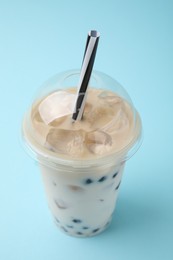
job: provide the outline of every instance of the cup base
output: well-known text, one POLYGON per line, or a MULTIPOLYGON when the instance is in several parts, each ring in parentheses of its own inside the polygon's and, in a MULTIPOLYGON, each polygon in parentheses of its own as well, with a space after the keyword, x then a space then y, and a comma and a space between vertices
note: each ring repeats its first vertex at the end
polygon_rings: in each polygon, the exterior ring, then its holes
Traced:
POLYGON ((75 237, 82 238, 92 237, 97 235, 105 231, 110 225, 112 220, 112 215, 108 220, 103 226, 94 228, 83 227, 83 229, 79 231, 78 230, 74 230, 71 226, 67 226, 65 227, 63 226, 58 222, 54 218, 54 223, 59 230, 65 234, 69 236, 75 237))

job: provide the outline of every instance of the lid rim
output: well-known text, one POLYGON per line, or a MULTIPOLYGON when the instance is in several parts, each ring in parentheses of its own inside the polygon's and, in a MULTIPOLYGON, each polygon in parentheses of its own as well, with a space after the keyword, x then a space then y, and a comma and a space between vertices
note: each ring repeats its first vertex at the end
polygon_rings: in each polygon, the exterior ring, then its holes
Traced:
POLYGON ((99 164, 102 165, 107 165, 111 163, 109 162, 115 162, 113 163, 114 165, 116 160, 119 164, 126 161, 134 155, 141 145, 142 141, 142 124, 141 119, 137 111, 136 112, 136 125, 134 131, 136 131, 136 133, 133 138, 127 145, 117 152, 112 152, 112 153, 95 158, 91 159, 78 159, 74 158, 70 159, 61 157, 61 155, 57 156, 53 156, 53 152, 50 151, 43 147, 37 143, 37 147, 34 143, 35 141, 33 137, 28 135, 26 132, 25 127, 24 127, 27 115, 26 114, 23 121, 22 130, 22 135, 24 142, 25 146, 29 152, 32 158, 37 159, 35 160, 49 167, 57 168, 56 167, 56 165, 68 166, 78 168, 84 168, 99 164))

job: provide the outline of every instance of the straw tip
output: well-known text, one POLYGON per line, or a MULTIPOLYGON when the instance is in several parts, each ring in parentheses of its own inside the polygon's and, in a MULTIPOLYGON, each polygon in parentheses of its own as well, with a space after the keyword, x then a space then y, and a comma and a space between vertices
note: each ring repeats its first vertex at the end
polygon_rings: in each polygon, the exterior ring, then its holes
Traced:
POLYGON ((100 33, 96 30, 93 30, 89 31, 88 35, 92 37, 99 37, 100 35, 100 33))

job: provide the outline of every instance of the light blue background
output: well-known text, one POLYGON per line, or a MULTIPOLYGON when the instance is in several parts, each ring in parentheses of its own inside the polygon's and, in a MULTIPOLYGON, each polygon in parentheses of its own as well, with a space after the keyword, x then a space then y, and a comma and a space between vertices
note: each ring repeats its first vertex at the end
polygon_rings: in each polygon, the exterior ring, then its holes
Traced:
POLYGON ((36 260, 40 259, 45 260, 87 259, 150 260, 173 259, 173 157, 172 153, 173 137, 173 10, 173 0, 152 0, 148 1, 140 0, 121 0, 54 1, 50 0, 44 1, 5 1, 0 0, 0 126, 1 142, 0 155, 1 161, 0 180, 0 260, 36 260), (81 64, 87 33, 90 29, 100 30, 101 36, 95 64, 95 69, 103 71, 115 78, 127 89, 142 117, 144 129, 144 141, 140 150, 127 164, 112 225, 107 231, 96 237, 85 239, 81 239, 69 237, 58 231, 53 224, 48 209, 38 167, 24 152, 19 138, 22 117, 39 85, 55 73, 68 69, 79 68, 81 64))

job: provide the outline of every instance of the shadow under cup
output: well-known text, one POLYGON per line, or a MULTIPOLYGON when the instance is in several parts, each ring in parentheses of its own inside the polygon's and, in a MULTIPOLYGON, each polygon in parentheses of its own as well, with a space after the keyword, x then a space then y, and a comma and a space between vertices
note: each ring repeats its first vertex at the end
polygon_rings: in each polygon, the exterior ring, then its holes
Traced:
MULTIPOLYGON (((47 197, 48 203, 50 209, 57 227, 65 233, 69 235, 80 237, 84 237, 96 235, 106 229, 111 221, 115 207, 119 189, 126 160, 130 158, 137 150, 141 143, 141 133, 142 129, 140 117, 133 105, 129 96, 122 86, 113 79, 105 74, 100 72, 93 72, 89 87, 99 88, 113 91, 128 102, 133 110, 134 118, 134 136, 130 143, 120 151, 98 158, 77 160, 72 158, 68 159, 53 153, 38 142, 31 124, 31 108, 25 116, 23 123, 23 138, 32 155, 39 163, 47 197)), ((41 100, 49 94, 58 89, 64 89, 75 86, 79 77, 79 70, 69 71, 56 75, 45 83, 35 100, 41 100)))

